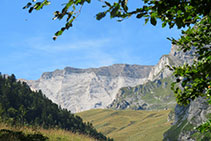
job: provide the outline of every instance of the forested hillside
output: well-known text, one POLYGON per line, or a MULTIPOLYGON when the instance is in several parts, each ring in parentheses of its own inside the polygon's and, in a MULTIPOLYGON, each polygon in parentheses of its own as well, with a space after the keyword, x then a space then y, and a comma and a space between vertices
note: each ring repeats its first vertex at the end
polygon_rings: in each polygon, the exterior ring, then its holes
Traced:
POLYGON ((59 128, 64 129, 82 134, 88 135, 96 139, 101 140, 111 140, 107 138, 102 134, 96 131, 90 123, 84 123, 82 119, 78 116, 76 116, 66 109, 62 109, 55 104, 50 100, 43 95, 41 91, 37 92, 32 91, 26 83, 17 81, 14 75, 8 76, 0 74, 0 121, 6 123, 14 125, 26 125, 41 126, 44 128, 59 128))

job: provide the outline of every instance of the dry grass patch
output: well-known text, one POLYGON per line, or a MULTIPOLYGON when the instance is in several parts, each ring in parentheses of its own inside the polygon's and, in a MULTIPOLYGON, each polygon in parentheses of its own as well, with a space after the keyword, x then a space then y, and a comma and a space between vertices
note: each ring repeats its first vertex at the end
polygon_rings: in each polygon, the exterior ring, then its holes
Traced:
POLYGON ((16 131, 21 131, 26 134, 29 134, 40 133, 45 136, 49 138, 49 141, 95 141, 95 139, 89 137, 84 135, 76 134, 72 133, 72 132, 60 129, 49 129, 37 128, 21 127, 12 127, 7 125, 3 123, 0 123, 0 130, 2 129, 6 129, 16 131))
POLYGON ((163 138, 163 133, 169 129, 172 123, 167 121, 168 115, 170 111, 169 110, 149 111, 144 111, 122 110, 122 111, 103 109, 94 109, 96 110, 91 110, 79 113, 76 114, 83 118, 83 120, 87 122, 91 122, 96 129, 101 132, 106 136, 114 138, 114 140, 120 141, 130 141, 128 140, 135 141, 161 141, 163 138))

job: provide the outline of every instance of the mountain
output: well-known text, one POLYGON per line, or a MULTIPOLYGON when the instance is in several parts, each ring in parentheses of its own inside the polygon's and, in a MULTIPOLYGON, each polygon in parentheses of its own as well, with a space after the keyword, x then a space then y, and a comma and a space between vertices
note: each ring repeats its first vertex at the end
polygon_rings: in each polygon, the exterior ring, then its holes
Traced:
POLYGON ((193 57, 191 55, 194 51, 190 51, 185 53, 178 50, 178 47, 173 45, 169 54, 167 55, 163 55, 157 65, 153 66, 130 65, 126 64, 116 64, 111 66, 96 68, 82 69, 67 67, 61 70, 56 70, 52 72, 47 72, 43 73, 40 79, 36 80, 21 80, 26 82, 33 90, 40 90, 50 99, 62 107, 67 109, 73 112, 79 112, 95 108, 104 108, 109 107, 115 109, 123 109, 127 108, 138 109, 162 109, 171 107, 175 105, 175 100, 173 94, 170 90, 170 85, 172 81, 171 72, 165 65, 177 65, 185 63, 183 62, 190 63, 193 61, 193 57), (133 96, 129 94, 134 93, 133 96))
POLYGON ((173 45, 169 54, 163 55, 157 65, 153 66, 144 66, 134 65, 118 64, 106 67, 85 69, 77 69, 68 67, 62 70, 56 70, 53 72, 44 73, 39 80, 33 81, 25 81, 35 90, 41 89, 46 95, 48 97, 61 106, 75 112, 96 108, 126 109, 144 110, 163 109, 175 109, 169 116, 169 119, 174 119, 175 121, 173 125, 164 135, 164 140, 190 140, 190 141, 203 139, 206 140, 211 138, 210 134, 201 136, 193 127, 197 126, 210 117, 211 112, 210 107, 203 98, 192 101, 187 107, 176 105, 175 96, 170 89, 172 83, 175 79, 167 66, 175 65, 176 66, 186 63, 191 64, 194 60, 194 47, 192 50, 185 52, 180 51, 178 47, 173 45))
POLYGON ((56 70, 52 72, 47 72, 43 73, 40 79, 36 80, 21 80, 26 82, 34 90, 39 90, 41 89, 44 94, 50 99, 54 102, 61 106, 62 108, 66 108, 72 112, 78 112, 87 110, 95 108, 106 108, 114 100, 119 89, 123 87, 131 86, 135 86, 139 84, 143 84, 148 78, 150 72, 153 66, 127 65, 129 64, 116 64, 114 65, 105 67, 85 69, 80 69, 69 67, 67 67, 62 70, 56 70))
POLYGON ((180 65, 186 63, 192 63, 194 59, 193 55, 194 51, 194 50, 189 51, 185 53, 181 51, 180 52, 178 47, 173 45, 169 54, 167 55, 163 55, 157 65, 155 65, 152 69, 149 74, 148 81, 143 84, 135 86, 136 87, 125 87, 120 89, 116 97, 112 103, 108 106, 108 108, 115 109, 126 109, 145 110, 162 109, 173 108, 176 104, 175 96, 171 90, 171 83, 173 82, 174 78, 172 75, 172 73, 167 66, 178 65, 180 65))

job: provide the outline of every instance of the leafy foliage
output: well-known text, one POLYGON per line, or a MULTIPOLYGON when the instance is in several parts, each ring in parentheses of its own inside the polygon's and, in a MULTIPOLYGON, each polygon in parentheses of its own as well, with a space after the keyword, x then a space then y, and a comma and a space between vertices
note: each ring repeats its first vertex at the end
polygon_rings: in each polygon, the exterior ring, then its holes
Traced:
POLYGON ((41 91, 37 92, 33 92, 26 83, 18 81, 17 83, 15 76, 13 75, 7 77, 4 75, 0 75, 0 113, 1 111, 0 120, 13 125, 26 125, 41 126, 44 128, 59 128, 68 130, 74 133, 79 133, 91 136, 99 140, 113 140, 109 138, 106 138, 103 134, 96 131, 90 123, 84 123, 82 119, 78 116, 71 114, 71 112, 65 109, 62 109, 55 104, 43 95, 41 91))
POLYGON ((203 133, 206 132, 211 132, 211 120, 208 120, 208 121, 201 125, 197 127, 198 130, 203 133))
POLYGON ((136 10, 130 11, 128 11, 127 2, 129 0, 120 0, 117 2, 113 2, 115 3, 111 4, 105 1, 107 7, 109 7, 109 9, 105 12, 111 14, 111 17, 121 18, 123 19, 128 18, 133 15, 136 15, 136 18, 145 18, 146 23, 147 21, 148 23, 149 19, 152 25, 156 25, 157 23, 157 19, 160 19, 163 23, 163 27, 165 27, 167 23, 171 29, 175 24, 178 28, 188 26, 193 23, 195 23, 201 19, 201 16, 205 16, 210 14, 210 1, 208 0, 189 0, 191 1, 183 0, 177 0, 173 1, 163 0, 157 1, 159 0, 143 0, 144 4, 141 8, 137 7, 136 10), (112 12, 112 11, 116 11, 117 12, 112 12), (114 9, 119 9, 117 10, 114 9))
MULTIPOLYGON (((176 82, 172 83, 172 90, 176 93, 177 103, 186 105, 190 103, 190 102, 198 97, 205 97, 207 98, 209 103, 211 104, 211 18, 209 17, 203 17, 201 21, 195 24, 192 28, 190 26, 187 31, 183 31, 183 36, 177 41, 173 39, 171 39, 173 43, 179 45, 184 52, 191 49, 191 48, 195 48, 195 55, 196 59, 193 63, 192 65, 188 64, 184 64, 183 66, 173 67, 175 77, 177 77, 176 82)), ((207 122, 197 128, 201 132, 209 132, 211 128, 210 120, 207 121, 207 122)))
MULTIPOLYGON (((205 16, 210 16, 211 12, 210 11, 211 4, 210 0, 176 0, 172 1, 164 0, 143 0, 144 4, 142 7, 138 7, 134 10, 130 11, 127 5, 129 0, 118 0, 118 2, 111 3, 105 0, 99 0, 105 4, 101 7, 108 8, 102 12, 101 12, 96 15, 96 19, 99 20, 105 17, 109 13, 111 18, 118 18, 118 21, 121 21, 134 15, 139 19, 141 18, 145 18, 145 22, 146 24, 149 20, 152 25, 157 25, 157 19, 161 19, 163 28, 168 24, 171 29, 175 24, 179 28, 183 27, 188 26, 195 23, 205 16)), ((70 0, 66 3, 61 11, 55 11, 53 20, 58 19, 60 20, 64 18, 66 19, 66 23, 64 27, 62 27, 59 31, 55 33, 54 40, 56 40, 58 36, 62 35, 64 31, 69 29, 73 25, 73 21, 79 16, 81 9, 85 3, 91 4, 91 0, 70 0)), ((23 8, 28 9, 30 14, 33 10, 40 10, 45 6, 50 4, 50 1, 46 0, 38 1, 34 0, 26 4, 23 8)))
MULTIPOLYGON (((65 26, 60 29, 60 30, 56 32, 54 38, 53 36, 53 40, 56 40, 58 36, 63 35, 61 34, 65 31, 63 30, 68 30, 73 25, 73 21, 79 16, 81 9, 85 2, 89 3, 92 1, 90 0, 69 0, 68 2, 63 5, 65 5, 61 11, 55 11, 54 14, 53 20, 60 19, 58 20, 62 20, 66 15, 66 22, 65 26)), ((29 9, 29 13, 30 13, 34 10, 39 10, 43 8, 45 6, 50 4, 50 1, 46 0, 40 1, 33 0, 33 1, 26 4, 27 5, 22 8, 25 9, 29 9)))

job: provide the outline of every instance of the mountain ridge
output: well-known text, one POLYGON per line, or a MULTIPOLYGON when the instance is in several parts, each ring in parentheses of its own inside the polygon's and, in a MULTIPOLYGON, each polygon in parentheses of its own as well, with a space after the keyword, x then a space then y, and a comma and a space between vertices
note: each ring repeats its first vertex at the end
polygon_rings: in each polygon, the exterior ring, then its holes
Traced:
POLYGON ((137 84, 141 84, 146 81, 152 66, 131 65, 127 64, 114 64, 114 65, 103 67, 98 68, 80 69, 69 67, 67 67, 62 70, 56 70, 52 72, 47 72, 43 73, 40 79, 36 80, 21 80, 28 83, 28 84, 33 90, 37 90, 41 89, 45 95, 51 99, 52 101, 65 108, 74 112, 78 112, 88 110, 94 108, 106 108, 114 99, 118 90, 122 87, 131 86, 136 86, 137 84))
POLYGON ((190 51, 185 53, 178 51, 178 47, 173 45, 169 54, 161 57, 159 62, 154 66, 139 65, 119 64, 115 64, 110 66, 106 66, 97 68, 79 69, 80 68, 66 67, 61 70, 58 69, 52 72, 47 72, 43 73, 39 80, 25 80, 28 84, 33 90, 37 90, 41 89, 46 96, 59 105, 63 108, 67 108, 73 112, 79 112, 95 108, 105 108, 109 105, 117 98, 119 90, 123 87, 133 87, 144 84, 150 81, 154 81, 168 77, 173 73, 165 66, 168 65, 182 64, 186 62, 190 63, 194 58, 190 55, 194 52, 190 51))
POLYGON ((128 78, 128 75, 125 73, 131 69, 132 69, 136 70, 134 74, 129 76, 130 77, 134 78, 143 77, 144 74, 141 74, 140 71, 140 67, 148 69, 146 68, 154 67, 151 65, 140 65, 132 64, 134 65, 126 64, 115 64, 108 66, 104 66, 97 68, 88 68, 84 69, 71 67, 66 67, 63 69, 56 69, 55 71, 49 72, 44 72, 41 76, 41 78, 49 78, 53 76, 59 75, 59 74, 63 73, 64 76, 64 74, 79 73, 89 73, 93 72, 98 75, 107 76, 114 76, 112 77, 119 76, 127 76, 128 78), (120 73, 117 73, 117 69, 119 71, 118 69, 121 69, 120 73))

